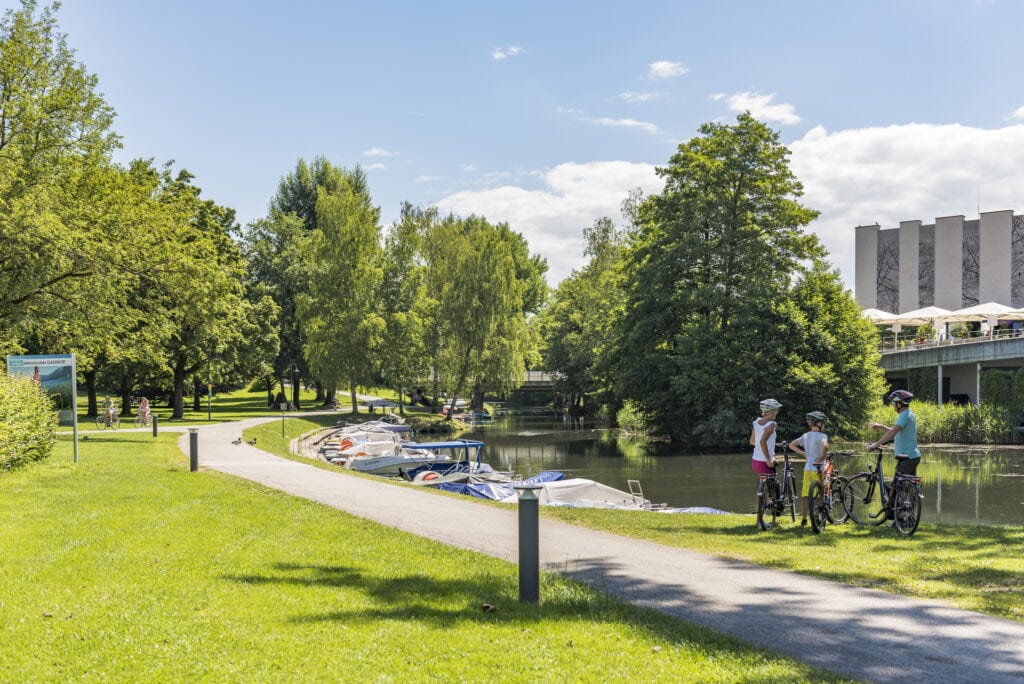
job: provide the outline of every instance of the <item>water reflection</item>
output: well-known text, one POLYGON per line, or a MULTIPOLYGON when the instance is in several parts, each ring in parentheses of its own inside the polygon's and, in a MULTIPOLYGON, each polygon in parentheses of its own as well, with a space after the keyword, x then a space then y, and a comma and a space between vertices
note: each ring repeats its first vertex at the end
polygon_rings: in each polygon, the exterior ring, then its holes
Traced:
MULTIPOLYGON (((649 500, 674 506, 708 506, 738 513, 753 513, 755 483, 747 452, 732 454, 683 454, 666 445, 652 444, 640 439, 622 439, 607 430, 545 416, 508 416, 460 436, 486 441, 485 458, 492 464, 529 476, 543 470, 561 470, 569 477, 585 477, 625 490, 629 479, 639 480, 649 500)), ((923 481, 925 522, 980 525, 1024 525, 1024 449, 962 447, 955 449, 922 449, 924 459, 919 469, 923 481)), ((870 460, 859 455, 837 465, 842 472, 852 474, 866 468, 870 460)), ((892 460, 886 459, 883 466, 891 470, 892 460)))

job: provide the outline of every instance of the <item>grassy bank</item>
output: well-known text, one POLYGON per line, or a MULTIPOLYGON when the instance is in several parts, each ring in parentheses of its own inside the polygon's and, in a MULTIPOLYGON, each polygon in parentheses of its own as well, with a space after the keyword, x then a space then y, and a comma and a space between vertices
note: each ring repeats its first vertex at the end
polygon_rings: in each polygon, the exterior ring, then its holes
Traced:
MULTIPOLYGON (((398 532, 325 507, 211 472, 190 473, 175 434, 104 433, 81 444, 80 464, 72 465, 70 440, 64 435, 50 461, 0 475, 0 670, 7 681, 212 681, 424 681, 428 680, 577 681, 791 681, 820 679, 821 673, 703 629, 627 605, 553 575, 544 577, 541 606, 519 605, 515 565, 398 532)), ((287 421, 285 431, 301 431, 300 421, 287 421)))
MULTIPOLYGON (((1024 622, 1024 527, 989 527, 934 525, 925 520, 912 539, 899 538, 890 526, 868 528, 849 523, 829 527, 820 535, 787 520, 771 533, 757 530, 752 515, 675 515, 624 511, 543 507, 542 515, 566 522, 660 543, 862 586, 910 596, 944 600, 963 608, 1024 622)), ((268 424, 246 430, 246 437, 257 436, 261 447, 277 455, 288 456, 288 440, 280 438, 280 424, 268 424)), ((317 418, 288 421, 294 437, 315 426, 317 418)), ((316 461, 312 462, 327 468, 336 467, 316 461)))

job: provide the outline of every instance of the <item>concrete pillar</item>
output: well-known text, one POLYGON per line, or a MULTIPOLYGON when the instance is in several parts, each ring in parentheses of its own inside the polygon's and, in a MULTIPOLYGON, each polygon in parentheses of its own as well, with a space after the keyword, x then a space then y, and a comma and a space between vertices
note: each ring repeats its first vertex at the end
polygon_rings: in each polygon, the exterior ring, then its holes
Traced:
POLYGON ((1011 299, 1012 224, 1013 214, 1012 210, 981 213, 979 226, 979 303, 994 302, 1010 305, 1011 299))
POLYGON ((914 310, 920 308, 919 286, 920 278, 920 244, 919 237, 921 225, 921 220, 901 222, 899 232, 899 250, 900 254, 899 271, 899 305, 902 312, 914 310))
POLYGON ((963 276, 963 233, 964 215, 936 218, 935 231, 935 289, 934 304, 939 307, 951 310, 963 309, 962 300, 963 276))
POLYGON ((975 398, 975 405, 980 407, 981 403, 981 399, 980 395, 981 391, 981 374, 982 370, 980 362, 977 362, 975 370, 976 385, 975 398))
POLYGON ((861 308, 876 308, 877 304, 878 252, 878 242, 879 224, 856 227, 855 240, 855 297, 861 308))

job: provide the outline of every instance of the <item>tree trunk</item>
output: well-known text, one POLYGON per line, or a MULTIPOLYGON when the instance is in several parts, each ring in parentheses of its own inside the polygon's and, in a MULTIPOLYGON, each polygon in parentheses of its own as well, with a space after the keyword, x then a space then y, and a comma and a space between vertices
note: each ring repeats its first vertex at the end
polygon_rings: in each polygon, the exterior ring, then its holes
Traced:
POLYGON ((201 404, 203 392, 203 387, 200 378, 196 375, 193 382, 194 386, 193 397, 193 411, 198 412, 202 411, 202 404, 201 404))
POLYGON ((131 393, 131 388, 132 384, 127 375, 122 375, 120 386, 121 402, 122 402, 121 415, 124 417, 128 417, 132 416, 131 393))
POLYGON ((183 360, 179 359, 175 365, 173 376, 172 419, 182 419, 184 410, 184 389, 186 377, 186 372, 183 360))

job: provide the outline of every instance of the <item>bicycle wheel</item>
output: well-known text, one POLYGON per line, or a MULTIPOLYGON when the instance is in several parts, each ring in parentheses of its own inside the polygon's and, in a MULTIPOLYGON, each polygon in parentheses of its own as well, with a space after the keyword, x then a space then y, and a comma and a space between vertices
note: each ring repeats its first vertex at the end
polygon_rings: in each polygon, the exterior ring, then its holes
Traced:
POLYGON ((145 421, 141 415, 137 414, 133 420, 133 424, 135 428, 140 428, 145 426, 145 421))
POLYGON ((843 498, 847 512, 852 520, 860 525, 878 526, 886 520, 883 509, 883 505, 876 481, 867 473, 862 473, 848 480, 844 489, 843 498))
POLYGON ((773 479, 767 479, 763 483, 758 494, 757 507, 757 524, 759 528, 766 531, 773 529, 776 525, 776 500, 775 491, 777 488, 777 482, 773 479))
POLYGON ((795 493, 795 486, 793 478, 789 477, 786 481, 784 496, 784 507, 788 507, 791 516, 791 520, 795 522, 795 503, 797 499, 795 493))
POLYGON ((114 415, 111 421, 111 425, 112 429, 117 430, 119 429, 120 418, 119 415, 114 415))
POLYGON ((911 536, 916 530, 919 524, 922 506, 919 486, 910 480, 903 480, 896 485, 894 495, 894 525, 898 533, 903 536, 911 536))
POLYGON ((831 504, 829 508, 829 521, 833 524, 844 524, 849 518, 844 498, 844 494, 848 479, 842 476, 834 476, 831 487, 831 504))
POLYGON ((815 481, 811 483, 808 498, 808 503, 811 526, 814 533, 819 533, 825 529, 828 521, 828 507, 824 497, 824 488, 820 482, 815 481))
POLYGON ((106 426, 104 416, 102 415, 98 415, 95 422, 96 424, 96 429, 101 430, 105 429, 106 426))

